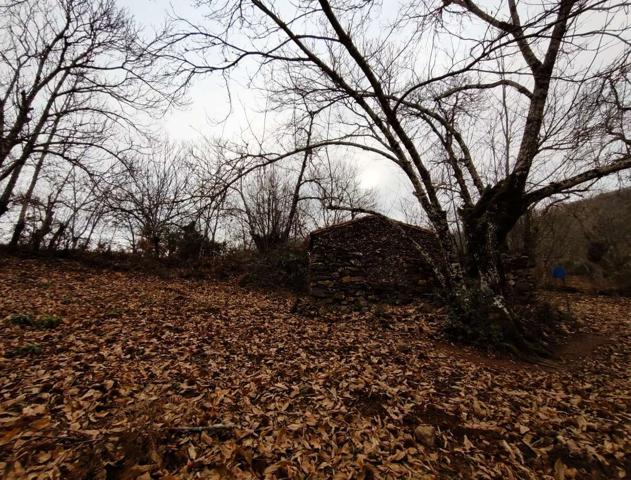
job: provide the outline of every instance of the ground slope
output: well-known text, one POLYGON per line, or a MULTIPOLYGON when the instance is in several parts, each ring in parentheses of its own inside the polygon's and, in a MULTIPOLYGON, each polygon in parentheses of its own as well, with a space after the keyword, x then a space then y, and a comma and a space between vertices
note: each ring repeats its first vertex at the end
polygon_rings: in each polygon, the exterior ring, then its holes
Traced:
POLYGON ((565 348, 560 362, 545 367, 489 358, 432 339, 437 314, 424 314, 402 308, 389 315, 302 316, 290 314, 291 299, 248 291, 231 285, 197 280, 166 280, 151 276, 87 269, 75 263, 0 258, 0 318, 18 313, 59 316, 63 321, 56 327, 17 325, 5 319, 0 327, 0 474, 4 478, 122 479, 179 478, 486 478, 509 479, 630 478, 631 465, 624 455, 631 451, 630 300, 570 295, 571 307, 580 320, 581 336, 565 348))

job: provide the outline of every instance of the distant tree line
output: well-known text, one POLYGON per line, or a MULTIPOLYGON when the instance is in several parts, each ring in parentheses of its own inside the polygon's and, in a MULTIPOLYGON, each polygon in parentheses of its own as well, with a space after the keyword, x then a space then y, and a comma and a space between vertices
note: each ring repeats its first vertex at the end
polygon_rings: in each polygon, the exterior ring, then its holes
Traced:
MULTIPOLYGON (((159 258, 167 256, 196 257, 221 253, 227 242, 266 251, 303 236, 311 228, 335 222, 351 215, 327 212, 328 203, 342 202, 367 208, 374 206, 371 194, 360 189, 355 171, 345 163, 322 159, 314 151, 288 159, 286 165, 254 165, 245 169, 226 158, 229 145, 203 141, 196 145, 176 145, 160 138, 137 122, 138 114, 159 114, 180 101, 184 92, 163 71, 164 56, 149 54, 149 45, 160 41, 164 32, 147 39, 131 17, 112 0, 26 0, 0 5, 0 220, 5 238, 12 247, 25 246, 35 249, 125 249, 159 258)), ((297 124, 295 135, 312 135, 297 124)))

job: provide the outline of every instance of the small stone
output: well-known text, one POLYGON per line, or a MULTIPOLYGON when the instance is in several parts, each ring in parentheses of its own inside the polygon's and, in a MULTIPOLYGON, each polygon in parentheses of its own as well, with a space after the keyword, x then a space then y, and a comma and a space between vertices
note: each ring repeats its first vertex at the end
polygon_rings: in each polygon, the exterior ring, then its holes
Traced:
POLYGON ((327 292, 324 289, 316 287, 312 287, 310 291, 311 295, 315 297, 323 298, 327 296, 327 292))
POLYGON ((435 442, 435 427, 428 425, 419 425, 415 430, 415 436, 416 440, 422 444, 427 447, 433 447, 435 442))
POLYGON ((365 279, 363 277, 359 276, 346 275, 341 278, 342 283, 349 284, 347 283, 352 283, 363 282, 365 279))

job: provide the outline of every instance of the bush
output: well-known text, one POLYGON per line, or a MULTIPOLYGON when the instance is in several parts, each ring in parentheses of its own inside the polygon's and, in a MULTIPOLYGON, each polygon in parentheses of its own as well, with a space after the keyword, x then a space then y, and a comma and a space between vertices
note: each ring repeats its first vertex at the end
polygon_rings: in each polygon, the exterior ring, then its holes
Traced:
POLYGON ((600 241, 592 241, 588 243, 587 254, 587 259, 591 262, 598 263, 602 261, 605 255, 608 251, 610 247, 606 242, 600 241))
POLYGON ((33 318, 33 316, 29 314, 19 313, 15 313, 9 316, 9 321, 11 324, 23 327, 32 327, 42 329, 52 329, 57 327, 61 323, 61 319, 54 315, 46 314, 38 318, 33 318))
POLYGON ((498 324, 491 321, 492 315, 491 303, 483 299, 481 295, 475 295, 470 300, 469 310, 463 312, 462 310, 451 305, 448 305, 448 313, 447 320, 444 326, 444 331, 449 339, 462 343, 471 344, 479 347, 488 348, 495 348, 507 342, 504 333, 498 324))
POLYGON ((17 348, 6 353, 10 357, 17 357, 37 355, 41 354, 42 350, 41 346, 37 344, 27 344, 17 348))
POLYGON ((593 273, 593 268, 588 264, 590 263, 583 261, 569 260, 565 263, 566 267, 566 271, 568 275, 585 276, 591 276, 593 273))
POLYGON ((455 308, 450 308, 445 327, 445 334, 452 340, 490 350, 505 350, 510 352, 517 353, 516 346, 523 351, 520 353, 529 353, 541 356, 549 356, 552 348, 561 338, 573 323, 573 317, 549 303, 539 300, 525 302, 511 301, 516 329, 512 328, 506 321, 506 317, 487 299, 482 295, 478 295, 471 299, 468 311, 464 312, 455 308))
POLYGON ((33 326, 33 319, 32 315, 28 314, 20 313, 15 313, 9 316, 9 322, 14 325, 21 326, 33 326))
POLYGON ((250 250, 230 250, 220 257, 214 259, 210 267, 210 274, 219 280, 227 280, 235 278, 245 274, 249 270, 249 266, 252 265, 256 257, 256 253, 250 250))
POLYGON ((631 267, 627 266, 626 268, 616 273, 614 280, 615 284, 618 288, 617 293, 624 296, 631 296, 631 267))
POLYGON ((36 323, 36 326, 43 329, 52 329, 57 327, 61 323, 61 319, 56 316, 47 314, 38 319, 36 323))
POLYGON ((268 289, 273 288, 287 289, 297 293, 306 291, 308 283, 308 259, 307 252, 303 244, 287 246, 266 252, 253 255, 250 262, 243 265, 244 271, 239 280, 240 286, 249 286, 268 289))

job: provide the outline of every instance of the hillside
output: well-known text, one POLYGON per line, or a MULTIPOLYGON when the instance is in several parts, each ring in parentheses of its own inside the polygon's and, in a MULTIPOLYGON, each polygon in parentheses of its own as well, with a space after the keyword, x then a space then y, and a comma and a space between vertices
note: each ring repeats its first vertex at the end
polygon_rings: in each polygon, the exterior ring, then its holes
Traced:
MULTIPOLYGON (((627 294, 631 293, 631 187, 617 191, 605 193, 577 201, 558 204, 543 211, 536 211, 531 219, 531 232, 540 279, 545 285, 551 281, 550 272, 555 265, 563 265, 569 274, 568 283, 573 286, 590 291, 615 291, 627 294)), ((512 236, 513 245, 523 249, 524 222, 520 222, 512 236)))
POLYGON ((71 261, 0 259, 0 317, 4 317, 0 342, 0 474, 4 478, 124 479, 253 478, 442 478, 603 479, 620 478, 629 473, 631 384, 628 374, 631 349, 630 300, 574 295, 554 298, 563 306, 567 300, 578 319, 575 340, 559 350, 559 358, 546 365, 523 364, 447 344, 437 333, 436 321, 443 313, 405 307, 361 314, 324 313, 314 316, 292 314, 290 298, 245 290, 230 284, 188 280, 165 280, 147 275, 90 269, 71 261))

